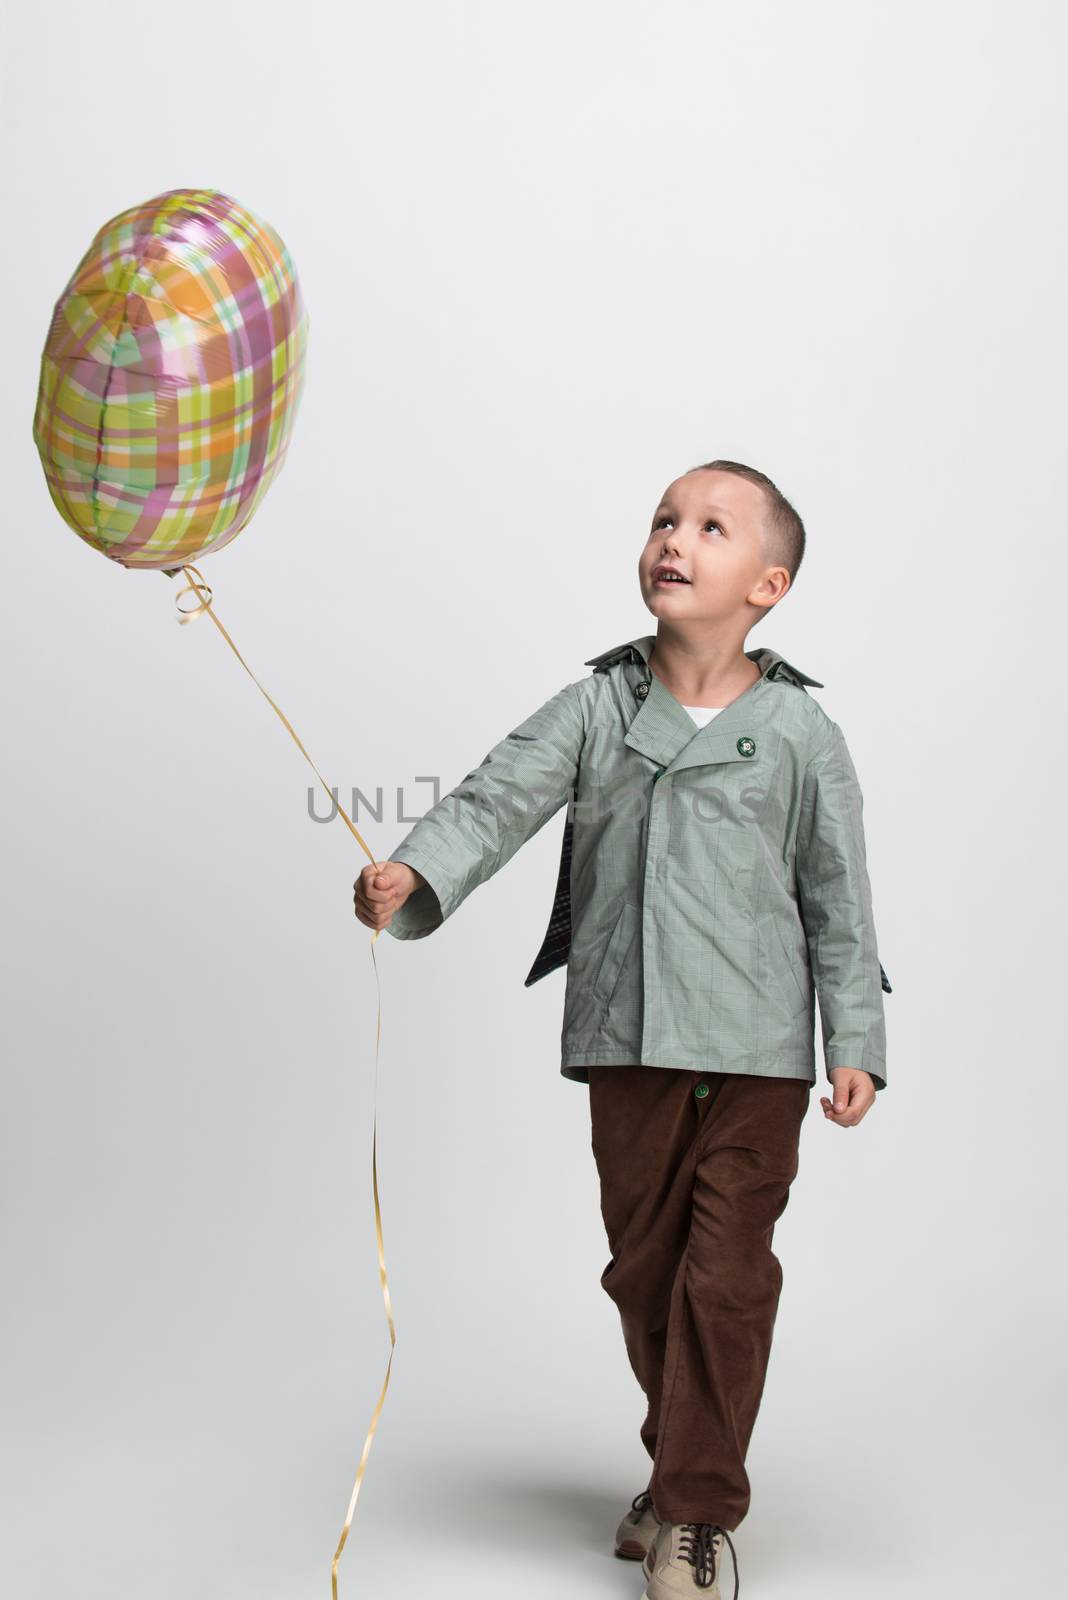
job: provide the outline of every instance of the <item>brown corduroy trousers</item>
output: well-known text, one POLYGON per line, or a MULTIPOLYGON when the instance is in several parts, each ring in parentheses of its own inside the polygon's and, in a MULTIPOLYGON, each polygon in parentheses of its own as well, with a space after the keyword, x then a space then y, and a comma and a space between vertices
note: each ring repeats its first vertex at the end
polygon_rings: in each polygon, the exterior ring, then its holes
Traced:
POLYGON ((654 1463, 649 1486, 657 1516, 670 1523, 713 1522, 733 1531, 749 1510, 750 1486, 745 1460, 765 1381, 782 1282, 781 1264, 771 1249, 774 1225, 785 1209, 798 1165, 800 1131, 814 1084, 809 1080, 630 1065, 595 1065, 588 1067, 592 1144, 601 1186, 601 1209, 612 1255, 600 1283, 619 1309, 628 1358, 649 1404, 639 1435, 654 1463))

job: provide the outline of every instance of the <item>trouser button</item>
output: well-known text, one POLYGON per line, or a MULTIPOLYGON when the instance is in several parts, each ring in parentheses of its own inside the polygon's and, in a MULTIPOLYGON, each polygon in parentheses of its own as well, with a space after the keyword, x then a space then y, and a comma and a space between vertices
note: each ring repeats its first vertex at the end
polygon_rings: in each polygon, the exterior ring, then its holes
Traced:
POLYGON ((704 1082, 698 1082, 694 1089, 695 1098, 702 1099, 708 1096, 709 1092, 709 1085, 704 1082))

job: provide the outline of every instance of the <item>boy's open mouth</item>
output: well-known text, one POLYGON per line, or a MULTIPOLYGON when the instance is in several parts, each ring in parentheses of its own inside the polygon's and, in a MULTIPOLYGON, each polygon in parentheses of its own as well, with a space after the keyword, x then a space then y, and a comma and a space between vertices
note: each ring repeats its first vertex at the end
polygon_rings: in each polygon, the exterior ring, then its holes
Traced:
POLYGON ((692 581, 671 567, 659 566, 653 570, 653 580, 654 586, 666 586, 670 584, 688 584, 692 581))

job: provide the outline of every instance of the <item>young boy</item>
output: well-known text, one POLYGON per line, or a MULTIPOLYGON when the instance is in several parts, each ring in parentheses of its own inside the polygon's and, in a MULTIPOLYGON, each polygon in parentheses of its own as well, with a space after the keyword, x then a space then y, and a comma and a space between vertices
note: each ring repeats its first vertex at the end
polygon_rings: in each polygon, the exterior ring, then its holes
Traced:
POLYGON ((718 1599, 722 1560, 730 1535, 750 1508, 745 1460, 767 1369, 783 1273, 771 1241, 797 1171, 800 1131, 815 1080, 814 1001, 818 993, 825 1069, 834 1094, 820 1101, 826 1120, 846 1129, 859 1124, 886 1081, 882 988, 889 989, 877 953, 857 777, 841 731, 804 687, 823 687, 769 649, 744 650, 748 631, 787 595, 802 559, 806 533, 795 510, 766 475, 735 462, 715 461, 690 470, 667 488, 638 561, 639 585, 658 630, 589 660, 593 673, 566 686, 510 733, 412 829, 387 862, 365 867, 354 889, 359 920, 403 939, 427 936, 569 801, 554 917, 528 983, 567 959, 561 1074, 589 1086, 592 1142, 611 1257, 600 1281, 619 1309, 628 1358, 649 1403, 640 1436, 653 1462, 651 1479, 616 1530, 615 1554, 643 1561, 646 1600, 718 1599))

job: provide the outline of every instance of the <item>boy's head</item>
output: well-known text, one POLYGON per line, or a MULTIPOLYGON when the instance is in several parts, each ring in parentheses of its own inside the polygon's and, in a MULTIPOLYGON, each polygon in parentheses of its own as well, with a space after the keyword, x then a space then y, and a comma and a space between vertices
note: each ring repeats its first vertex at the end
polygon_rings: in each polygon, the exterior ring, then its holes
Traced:
POLYGON ((639 559, 639 577, 645 603, 654 615, 668 623, 703 622, 721 625, 744 619, 746 633, 789 590, 804 555, 805 531, 801 518, 771 480, 757 470, 735 462, 716 460, 693 468, 669 485, 653 516, 650 534, 639 559), (673 567, 687 582, 669 578, 658 582, 657 568, 673 567))

